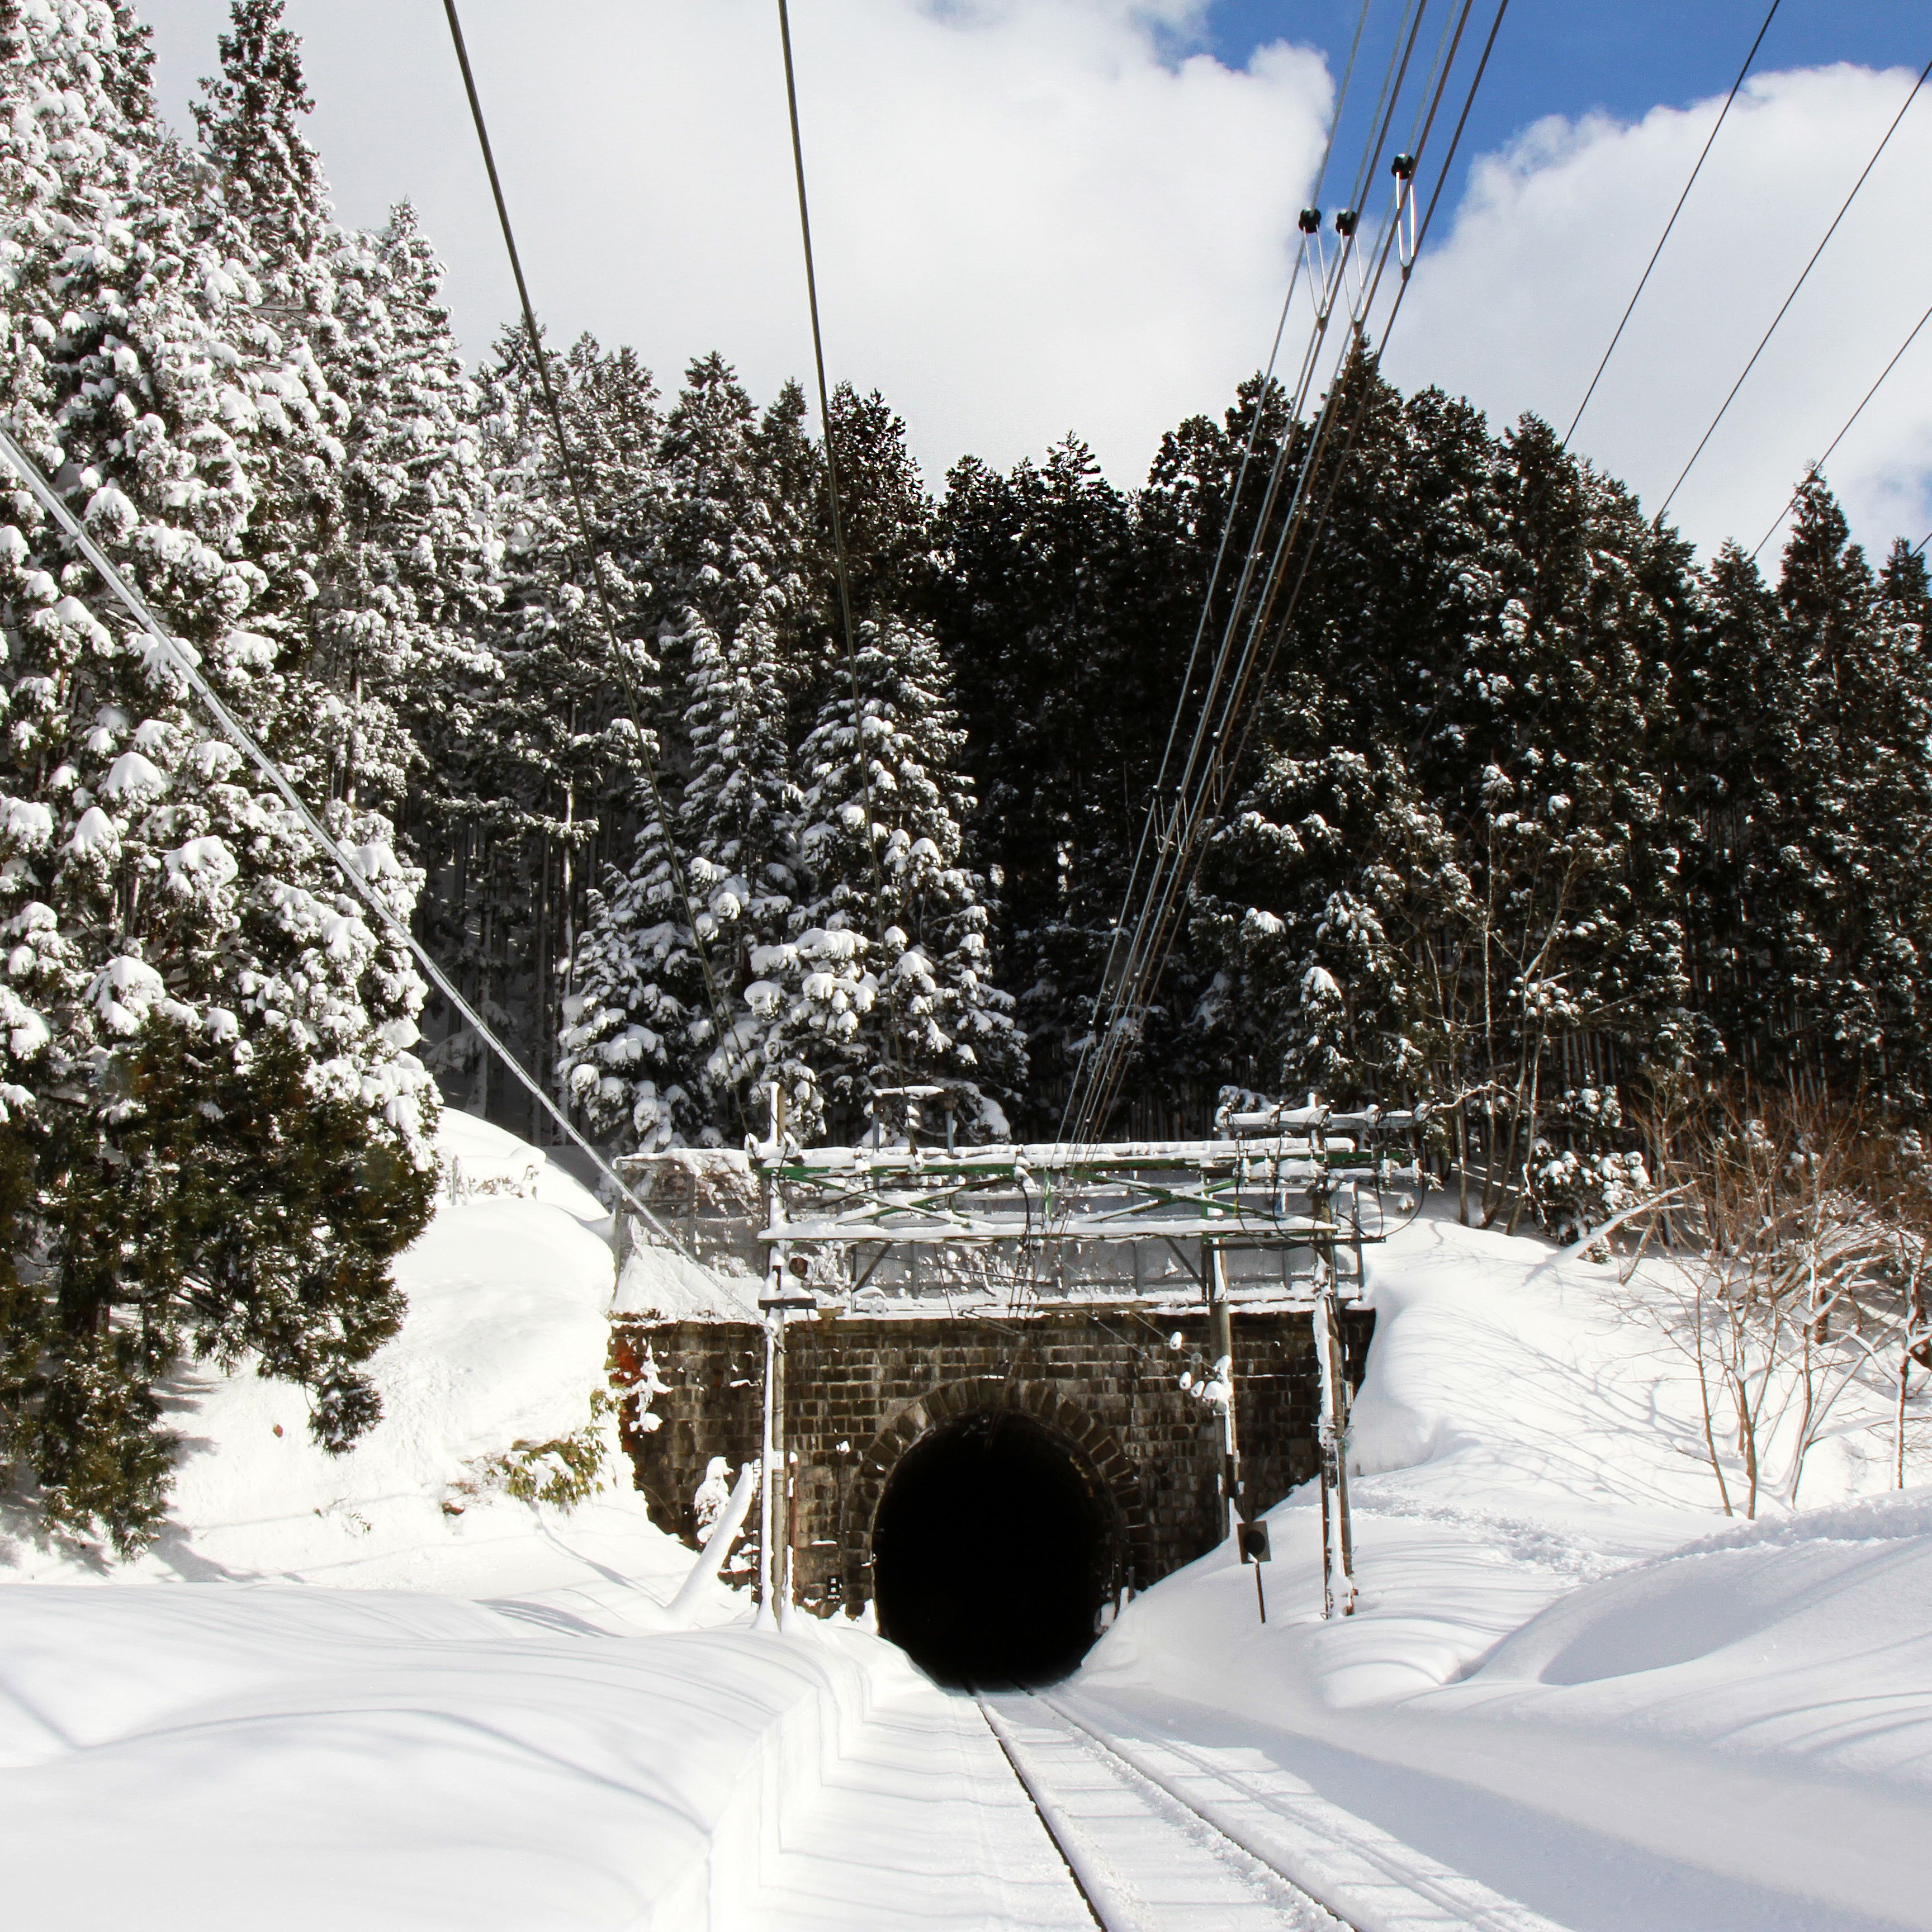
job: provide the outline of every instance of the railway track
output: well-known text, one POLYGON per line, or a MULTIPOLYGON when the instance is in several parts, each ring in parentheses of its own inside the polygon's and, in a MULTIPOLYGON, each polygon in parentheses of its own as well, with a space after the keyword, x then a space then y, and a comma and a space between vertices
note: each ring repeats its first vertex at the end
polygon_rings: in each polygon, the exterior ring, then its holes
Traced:
POLYGON ((1272 1766, 1232 1766, 1175 1738, 1146 1732, 1124 1736, 1055 1695, 976 1685, 972 1692, 981 1714, 1103 1932, 1241 1932, 1264 1926, 1306 1932, 1562 1932, 1549 1920, 1330 1804, 1272 1766))

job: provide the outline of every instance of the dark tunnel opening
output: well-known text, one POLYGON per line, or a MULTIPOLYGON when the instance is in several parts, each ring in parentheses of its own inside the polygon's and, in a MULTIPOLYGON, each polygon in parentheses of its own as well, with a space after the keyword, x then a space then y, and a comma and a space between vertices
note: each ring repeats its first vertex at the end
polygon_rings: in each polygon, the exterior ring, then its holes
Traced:
POLYGON ((873 1528, 874 1580, 880 1630, 943 1682, 1049 1684, 1072 1671, 1092 1644, 1116 1568, 1116 1534, 1111 1501, 1069 1443, 1030 1416, 1012 1411, 987 1411, 961 1418, 920 1440, 902 1456, 888 1481, 873 1528))

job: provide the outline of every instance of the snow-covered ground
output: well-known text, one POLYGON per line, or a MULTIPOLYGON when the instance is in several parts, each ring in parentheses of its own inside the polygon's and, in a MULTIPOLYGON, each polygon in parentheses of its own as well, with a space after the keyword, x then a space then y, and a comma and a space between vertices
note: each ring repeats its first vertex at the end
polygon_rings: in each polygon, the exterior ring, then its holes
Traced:
POLYGON ((688 1553, 651 1528, 634 1493, 610 1489, 567 1516, 514 1501, 489 1482, 488 1465, 520 1442, 542 1444, 589 1427, 590 1396, 605 1380, 613 1276, 609 1216, 592 1194, 526 1143, 472 1117, 446 1113, 440 1147, 460 1197, 446 1192, 431 1226, 397 1265, 409 1302, 404 1328, 372 1365, 385 1408, 381 1422, 344 1456, 328 1456, 308 1436, 307 1398, 292 1385, 206 1367, 190 1370, 177 1380, 167 1419, 183 1440, 170 1526, 146 1556, 127 1566, 34 1539, 13 1513, 0 1519, 0 1576, 46 1582, 268 1580, 486 1594, 596 1587, 609 1574, 671 1579, 688 1567, 688 1553))
MULTIPOLYGON (((598 1204, 554 1167, 518 1194, 534 1155, 513 1138, 453 1114, 443 1133, 466 1184, 402 1264, 410 1316, 376 1366, 385 1420, 345 1458, 313 1448, 299 1394, 243 1373, 185 1378, 175 1420, 186 1438, 171 1530, 134 1564, 40 1542, 9 1515, 0 1558, 0 1835, 11 1923, 71 1928, 473 1928, 1077 1927, 1084 1912, 984 1724, 862 1629, 812 1624, 789 1638, 748 1628, 742 1602, 717 1587, 684 1629, 664 1610, 691 1562, 620 1484, 566 1512, 514 1500, 498 1486, 505 1455, 586 1430, 604 1366, 614 1264, 598 1204)), ((1265 1627, 1250 1570, 1212 1556, 1131 1604, 1061 1698, 1148 1762, 1197 1764, 1306 1832, 1339 1816, 1578 1932, 1856 1932, 1932 1922, 1932 1493, 1886 1493, 1883 1432, 1857 1411, 1806 1472, 1807 1510, 1729 1522, 1720 1514, 1684 1362, 1642 1312, 1651 1282, 1430 1217, 1375 1260, 1378 1330, 1356 1419, 1358 1613, 1320 1622, 1316 1508, 1305 1492, 1275 1510, 1265 1627)))
POLYGON ((1555 1258, 1541 1240, 1475 1232, 1435 1217, 1420 1222, 1371 1266, 1379 1328, 1356 1416, 1354 1500, 1360 1605, 1352 1618, 1320 1621, 1317 1501, 1305 1491, 1272 1512, 1268 1624, 1258 1623, 1252 1572, 1216 1554, 1134 1603, 1088 1660, 1076 1694, 1116 1729, 1240 1747, 1413 1844, 1580 1932, 1840 1932, 1875 1924, 1932 1926, 1932 1493, 1922 1489, 1846 1502, 1844 1492, 1882 1480, 1886 1457, 1866 1447, 1879 1419, 1847 1407, 1846 1432, 1804 1480, 1825 1506, 1743 1522, 1721 1516, 1687 1363, 1641 1311, 1660 1280, 1555 1258))

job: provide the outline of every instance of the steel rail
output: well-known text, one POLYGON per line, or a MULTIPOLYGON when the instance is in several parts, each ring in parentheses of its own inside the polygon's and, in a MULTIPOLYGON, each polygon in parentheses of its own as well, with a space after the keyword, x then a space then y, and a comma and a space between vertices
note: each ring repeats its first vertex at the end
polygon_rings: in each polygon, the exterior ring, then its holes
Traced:
MULTIPOLYGON (((1366 1854, 1386 1880, 1391 1880, 1476 1932, 1563 1932, 1563 1929, 1532 1908, 1495 1892, 1468 1874, 1438 1865, 1435 1873, 1405 1874, 1392 1870, 1372 1852, 1366 1854), (1446 1886, 1467 1886, 1487 1897, 1459 1901, 1442 1895, 1446 1886)), ((1355 1932, 1360 1929, 1301 1877, 1285 1870, 1277 1854, 1264 1849, 1239 1826, 1204 1809, 1153 1769, 1051 1694, 1034 1694, 1057 1717, 1155 1789, 1202 1820, 1203 1822, 1355 1932)), ((1184 1740, 1169 1740, 1171 1749, 1206 1775, 1226 1780, 1230 1774, 1205 1762, 1184 1740)), ((1248 1788, 1248 1796, 1268 1808, 1265 1796, 1248 1788)))
MULTIPOLYGON (((1140 1932, 1147 1919, 1080 1840, 1078 1821, 1065 1818, 1051 1792, 1050 1784, 990 1702, 985 1690, 969 1686, 975 1703, 1103 1932, 1140 1932)), ((1255 1865, 1347 1932, 1362 1932, 1360 1927, 1196 1805, 1192 1801, 1119 1752, 1106 1737, 1062 1709, 1054 1699, 1024 1687, 1015 1687, 1057 1718, 1084 1745, 1102 1753, 1113 1776, 1130 1792, 1154 1793, 1155 1802, 1145 1804, 1149 1821, 1174 1828, 1160 1814, 1162 1804, 1178 1807, 1207 1834, 1233 1852, 1238 1865, 1255 1865)))

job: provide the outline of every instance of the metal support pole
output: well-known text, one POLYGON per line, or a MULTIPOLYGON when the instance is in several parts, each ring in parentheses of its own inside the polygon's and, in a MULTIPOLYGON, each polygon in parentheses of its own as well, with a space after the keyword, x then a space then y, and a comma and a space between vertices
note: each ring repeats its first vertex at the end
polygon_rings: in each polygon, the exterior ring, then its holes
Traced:
POLYGON ((1349 1395, 1335 1273, 1335 1241, 1326 1189, 1315 1196, 1316 1218, 1328 1225, 1328 1232, 1316 1242, 1317 1276, 1313 1323, 1318 1361, 1320 1407, 1318 1432, 1323 1525, 1324 1618, 1332 1617, 1339 1595, 1342 1616, 1352 1615, 1358 1594, 1352 1571, 1352 1538, 1347 1486, 1348 1415, 1349 1395))
POLYGON ((789 1628, 796 1612, 796 1576, 799 1537, 800 1464, 796 1450, 788 1450, 786 1457, 787 1492, 787 1529, 784 1551, 784 1581, 780 1598, 782 1627, 789 1628))
POLYGON ((1221 1486, 1224 1535, 1238 1535, 1240 1520, 1238 1444, 1231 1312, 1227 1299, 1226 1275, 1222 1252, 1218 1243, 1202 1243, 1202 1276, 1208 1299, 1208 1347, 1214 1375, 1225 1383, 1228 1393, 1222 1415, 1221 1486))
MULTIPOLYGON (((787 1311, 780 1305, 786 1284, 786 1243, 776 1239, 769 1244, 766 1300, 760 1475, 758 1627, 769 1627, 778 1621, 776 1588, 784 1588, 782 1562, 775 1562, 774 1539, 780 1524, 776 1498, 783 1427, 783 1327, 787 1311)), ((775 1172, 782 1154, 784 1110, 783 1091, 775 1082, 771 1090, 771 1171, 768 1173, 766 1192, 767 1226, 776 1229, 782 1225, 784 1204, 775 1172)))
POLYGON ((773 1530, 772 1480, 776 1462, 776 1382, 778 1361, 777 1338, 782 1311, 772 1310, 765 1320, 760 1495, 760 1543, 758 1585, 759 1606, 754 1623, 762 1628, 773 1622, 773 1530))

